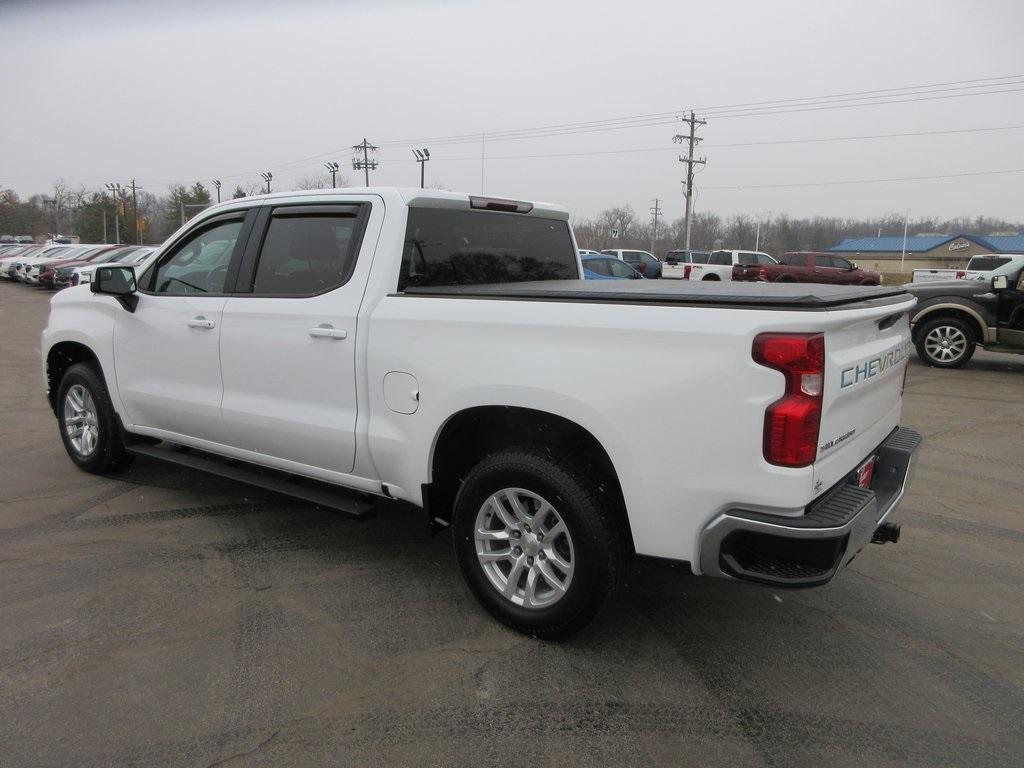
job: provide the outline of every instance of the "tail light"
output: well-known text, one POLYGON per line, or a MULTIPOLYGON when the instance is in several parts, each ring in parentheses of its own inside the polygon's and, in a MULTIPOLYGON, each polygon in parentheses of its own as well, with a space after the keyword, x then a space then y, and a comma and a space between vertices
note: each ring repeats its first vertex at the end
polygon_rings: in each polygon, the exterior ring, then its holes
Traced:
POLYGON ((763 455, 769 463, 780 466, 803 467, 812 464, 816 457, 823 397, 824 351, 824 338, 822 334, 785 334, 768 333, 758 335, 754 340, 752 354, 756 363, 784 373, 786 382, 786 390, 784 396, 770 405, 765 415, 763 455))
POLYGON ((745 273, 745 270, 743 266, 737 264, 732 267, 732 275, 733 279, 737 279, 743 277, 745 273))
POLYGON ((689 280, 690 278, 692 267, 691 265, 687 264, 684 268, 684 279, 685 279, 689 280))
POLYGON ((635 265, 639 272, 643 274, 646 272, 647 265, 644 261, 640 261, 635 265))
POLYGON ((764 267, 760 267, 758 271, 758 275, 760 280, 768 281, 768 270, 764 267))

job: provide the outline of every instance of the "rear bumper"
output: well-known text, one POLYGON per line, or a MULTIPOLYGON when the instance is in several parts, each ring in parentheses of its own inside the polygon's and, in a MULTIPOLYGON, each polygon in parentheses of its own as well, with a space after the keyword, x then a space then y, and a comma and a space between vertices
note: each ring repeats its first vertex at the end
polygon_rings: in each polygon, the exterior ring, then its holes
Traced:
POLYGON ((827 583, 871 541, 901 499, 910 481, 914 454, 921 443, 921 436, 909 428, 897 428, 871 455, 878 457, 871 488, 864 489, 856 486, 854 471, 809 505, 801 517, 783 517, 738 509, 726 511, 714 519, 703 531, 700 552, 700 569, 707 575, 733 578, 781 587, 810 587, 827 583))

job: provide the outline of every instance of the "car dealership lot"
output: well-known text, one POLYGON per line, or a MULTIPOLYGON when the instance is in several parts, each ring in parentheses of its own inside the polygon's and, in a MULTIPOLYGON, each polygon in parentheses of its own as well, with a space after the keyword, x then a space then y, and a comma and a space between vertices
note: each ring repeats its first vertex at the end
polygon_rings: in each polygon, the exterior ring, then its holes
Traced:
POLYGON ((638 571, 624 601, 596 625, 561 645, 527 639, 492 622, 462 584, 446 537, 428 538, 422 514, 397 506, 364 523, 205 475, 140 459, 120 477, 102 478, 80 473, 67 459, 41 389, 38 334, 46 320, 47 294, 17 284, 0 283, 0 506, 0 765, 254 765, 538 764, 585 765, 1012 765, 1024 754, 1024 470, 1024 358, 980 352, 963 371, 933 370, 911 362, 904 421, 926 436, 912 488, 895 518, 904 525, 901 544, 869 547, 836 582, 819 590, 787 592, 697 578, 650 566, 638 571))

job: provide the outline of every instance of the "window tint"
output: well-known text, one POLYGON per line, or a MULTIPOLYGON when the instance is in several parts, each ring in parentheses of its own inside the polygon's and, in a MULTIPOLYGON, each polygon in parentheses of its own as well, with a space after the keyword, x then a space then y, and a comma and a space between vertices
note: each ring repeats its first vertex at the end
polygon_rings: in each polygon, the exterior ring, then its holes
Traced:
POLYGON ((630 263, 639 263, 642 259, 642 254, 638 252, 632 251, 628 251, 623 253, 623 260, 630 263))
POLYGON ((151 288, 156 293, 174 295, 214 294, 223 292, 229 263, 242 226, 241 219, 217 224, 201 231, 178 247, 169 258, 162 260, 157 266, 151 288))
POLYGON ((778 263, 775 259, 765 254, 757 254, 757 263, 761 265, 777 265, 778 263))
POLYGON ((831 257, 832 262, 834 267, 840 269, 849 270, 853 268, 853 264, 845 259, 836 257, 831 257))
POLYGON ((632 278, 635 273, 635 270, 627 264, 621 261, 615 260, 610 265, 611 274, 616 277, 628 278, 632 278))
POLYGON ((585 268, 594 273, 604 276, 611 276, 611 267, 612 259, 594 258, 583 262, 585 268))
POLYGON ((737 256, 737 263, 741 265, 748 266, 757 264, 758 262, 757 254, 749 253, 739 253, 737 256))
POLYGON ((1011 259, 1007 257, 972 257, 969 262, 967 267, 969 270, 990 271, 1009 263, 1011 259))
POLYGON ((338 287, 346 282, 354 265, 356 242, 355 231, 358 221, 355 215, 335 214, 323 215, 306 214, 302 215, 273 215, 261 250, 253 285, 253 294, 288 295, 308 295, 322 293, 338 287))
POLYGON ((658 263, 658 259, 650 254, 641 253, 640 257, 642 261, 648 264, 654 264, 658 263))
POLYGON ((731 253, 726 251, 719 251, 711 253, 707 263, 714 265, 731 265, 732 263, 731 253))
POLYGON ((543 218, 486 211, 411 208, 409 214, 398 290, 411 286, 456 285, 545 280, 579 279, 579 269, 567 222, 543 218))
POLYGON ((784 263, 794 267, 805 268, 808 266, 808 257, 805 255, 792 255, 784 258, 784 263))

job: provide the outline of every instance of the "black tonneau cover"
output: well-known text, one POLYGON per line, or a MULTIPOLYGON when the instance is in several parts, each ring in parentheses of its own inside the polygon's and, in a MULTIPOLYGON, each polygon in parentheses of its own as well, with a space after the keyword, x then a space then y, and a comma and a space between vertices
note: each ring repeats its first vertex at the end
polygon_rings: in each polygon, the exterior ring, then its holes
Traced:
POLYGON ((682 305, 769 309, 823 310, 857 304, 868 306, 881 306, 898 303, 911 297, 901 286, 846 286, 815 284, 730 281, 621 280, 617 281, 559 280, 475 285, 407 287, 402 295, 424 297, 599 303, 682 305))

